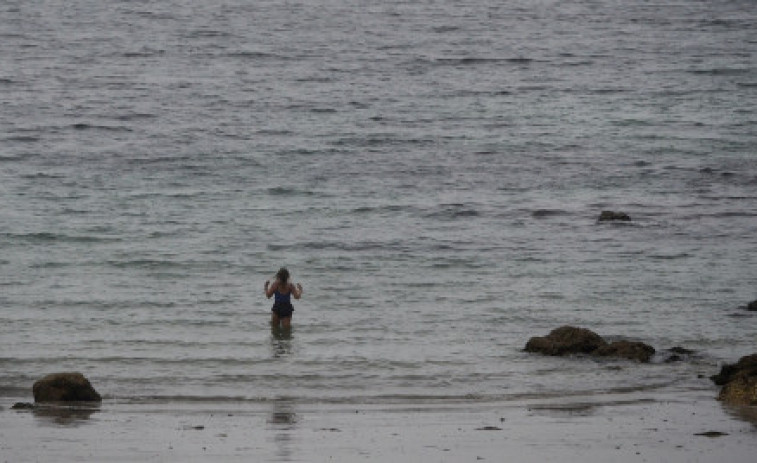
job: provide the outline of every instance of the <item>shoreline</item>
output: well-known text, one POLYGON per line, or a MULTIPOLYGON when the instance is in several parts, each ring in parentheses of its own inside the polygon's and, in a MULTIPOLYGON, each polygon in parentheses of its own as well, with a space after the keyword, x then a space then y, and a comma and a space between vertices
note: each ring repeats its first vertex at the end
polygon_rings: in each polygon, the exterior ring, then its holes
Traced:
POLYGON ((264 404, 196 402, 131 403, 106 400, 98 407, 65 407, 45 406, 32 410, 13 410, 9 398, 0 402, 0 451, 4 461, 251 461, 372 461, 383 462, 410 461, 516 461, 525 462, 562 461, 706 461, 751 462, 757 452, 757 420, 754 408, 729 409, 713 398, 708 390, 598 395, 488 403, 378 404, 337 404, 303 403, 281 400, 264 404))

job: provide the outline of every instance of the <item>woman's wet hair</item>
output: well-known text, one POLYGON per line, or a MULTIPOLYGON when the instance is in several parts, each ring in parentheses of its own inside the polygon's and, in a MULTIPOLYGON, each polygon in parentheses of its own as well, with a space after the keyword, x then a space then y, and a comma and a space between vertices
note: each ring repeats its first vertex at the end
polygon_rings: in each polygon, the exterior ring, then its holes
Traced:
POLYGON ((276 276, 277 280, 283 284, 289 283, 288 282, 290 275, 288 269, 284 267, 281 267, 276 274, 276 276))

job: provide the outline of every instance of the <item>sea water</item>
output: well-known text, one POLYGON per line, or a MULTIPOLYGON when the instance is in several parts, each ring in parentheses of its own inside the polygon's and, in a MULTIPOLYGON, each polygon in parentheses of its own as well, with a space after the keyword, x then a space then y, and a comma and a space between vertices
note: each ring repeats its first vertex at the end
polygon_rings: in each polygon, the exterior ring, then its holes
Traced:
POLYGON ((219 1, 24 0, 3 2, 0 11, 0 390, 5 397, 28 397, 31 383, 48 372, 81 370, 107 399, 130 401, 177 400, 266 401, 284 398, 309 402, 361 403, 507 400, 515 397, 706 389, 719 364, 755 352, 755 318, 740 307, 757 297, 757 6, 750 0, 688 0, 653 2, 637 0, 219 1), (589 328, 608 338, 645 341, 659 351, 650 364, 580 358, 559 359, 522 352, 527 339, 566 324, 589 328), (263 283, 284 265, 305 290, 295 307, 292 333, 272 332, 263 283), (683 362, 665 363, 665 352, 676 345, 697 351, 683 362), (632 222, 598 223, 601 210, 628 212, 632 222))

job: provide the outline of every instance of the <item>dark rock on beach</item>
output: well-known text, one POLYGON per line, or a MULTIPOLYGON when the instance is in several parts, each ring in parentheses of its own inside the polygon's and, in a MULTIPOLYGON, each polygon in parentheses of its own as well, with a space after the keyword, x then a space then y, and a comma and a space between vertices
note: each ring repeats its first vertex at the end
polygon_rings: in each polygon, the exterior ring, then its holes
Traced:
POLYGON ((751 376, 757 376, 757 354, 754 354, 742 357, 736 364, 727 364, 722 366, 720 373, 711 377, 716 385, 724 385, 740 376, 746 375, 751 376))
POLYGON ((752 406, 757 405, 757 376, 740 376, 723 386, 718 396, 718 400, 720 400, 731 405, 743 405, 752 406))
POLYGON ((77 372, 68 372, 64 373, 56 373, 48 375, 34 383, 33 388, 33 393, 35 402, 99 402, 102 400, 100 395, 83 375, 77 372))
POLYGON ((552 331, 545 337, 533 337, 529 339, 525 347, 525 351, 539 353, 552 356, 559 356, 575 354, 586 354, 604 357, 626 358, 643 362, 648 362, 655 352, 654 348, 641 342, 631 341, 616 341, 610 344, 599 335, 588 329, 569 326, 563 326, 552 331))
POLYGON ((588 329, 569 326, 565 326, 552 330, 546 337, 531 337, 524 348, 528 352, 534 352, 553 356, 557 356, 582 353, 586 354, 590 353, 607 344, 601 336, 588 329))
POLYGON ((722 367, 720 373, 711 377, 715 384, 723 386, 717 399, 732 405, 757 405, 757 354, 753 354, 742 358, 735 364, 727 364, 722 367))
POLYGON ((602 211, 599 217, 598 221, 602 222, 605 221, 631 221, 631 217, 626 213, 622 212, 610 211, 602 211))
POLYGON ((591 354, 604 357, 617 357, 624 358, 641 362, 648 362, 655 353, 655 349, 652 347, 642 342, 620 340, 601 347, 591 354))

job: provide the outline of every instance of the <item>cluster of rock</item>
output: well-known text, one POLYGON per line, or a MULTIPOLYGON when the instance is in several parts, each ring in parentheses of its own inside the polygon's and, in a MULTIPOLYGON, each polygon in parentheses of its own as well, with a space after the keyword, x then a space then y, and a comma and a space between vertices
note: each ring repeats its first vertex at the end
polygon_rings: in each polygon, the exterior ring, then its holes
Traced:
POLYGON ((757 405, 757 354, 742 357, 736 364, 727 364, 722 367, 720 373, 711 377, 715 384, 723 386, 719 394, 718 399, 726 403, 734 405, 757 405))
POLYGON ((611 357, 624 358, 647 363, 655 353, 654 348, 642 342, 624 340, 612 342, 608 342, 596 333, 588 329, 570 326, 564 326, 553 330, 546 336, 529 338, 524 351, 554 356, 577 354, 585 354, 602 357, 611 357))
MULTIPOLYGON (((642 342, 624 340, 612 342, 608 342, 595 332, 585 328, 569 326, 562 326, 551 331, 548 335, 529 338, 524 351, 553 356, 562 356, 580 354, 601 357, 625 358, 642 362, 648 362, 656 352, 654 348, 642 342)), ((715 384, 723 386, 717 398, 727 404, 736 405, 757 406, 757 353, 742 357, 736 364, 727 364, 722 367, 720 373, 711 377, 715 384)), ((665 361, 679 361, 694 353, 689 350, 676 347, 669 350, 669 356, 665 361)), ((751 304, 757 305, 757 301, 751 304)))

